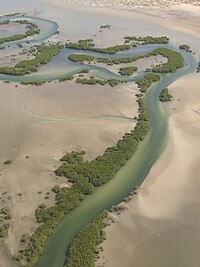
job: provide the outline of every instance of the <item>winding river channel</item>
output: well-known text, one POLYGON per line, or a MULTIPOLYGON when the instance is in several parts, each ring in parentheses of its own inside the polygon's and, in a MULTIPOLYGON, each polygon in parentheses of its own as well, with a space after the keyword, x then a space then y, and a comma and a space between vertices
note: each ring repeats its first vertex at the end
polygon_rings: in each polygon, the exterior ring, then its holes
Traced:
MULTIPOLYGON (((167 116, 162 105, 159 101, 159 95, 162 90, 176 80, 190 73, 195 72, 197 65, 196 61, 191 53, 181 52, 185 60, 185 67, 172 74, 165 74, 161 75, 161 80, 153 85, 145 95, 147 107, 150 117, 150 131, 147 137, 139 146, 137 150, 124 167, 117 173, 115 177, 106 184, 95 190, 93 194, 87 197, 81 202, 79 206, 67 214, 60 224, 55 230, 53 235, 49 238, 45 246, 44 254, 39 259, 37 267, 63 267, 67 257, 67 251, 72 240, 78 232, 101 212, 106 209, 110 209, 114 205, 119 203, 137 186, 141 185, 150 170, 152 166, 159 157, 165 146, 167 138, 167 116)), ((66 55, 78 52, 74 50, 65 48, 48 64, 41 67, 37 73, 32 74, 20 77, 0 75, 0 79, 18 82, 26 80, 51 79, 53 80, 65 74, 71 74, 76 73, 82 69, 83 65, 69 62, 66 55)), ((142 47, 133 48, 125 52, 121 52, 114 55, 102 55, 105 57, 117 57, 139 55, 143 55, 162 45, 147 45, 142 47)), ((53 22, 40 19, 37 18, 35 23, 40 22, 42 28, 48 28, 48 33, 44 34, 41 29, 42 36, 37 36, 37 40, 30 40, 30 42, 39 42, 55 34, 58 28, 53 22)), ((119 75, 112 73, 105 68, 89 65, 84 65, 84 67, 92 71, 93 75, 103 78, 119 78, 119 75)), ((141 72, 131 78, 123 78, 130 83, 138 79, 138 77, 144 76, 145 72, 141 72)), ((89 52, 87 54, 97 55, 100 56, 102 54, 89 52)), ((170 45, 165 46, 178 50, 170 45)), ((34 21, 35 18, 26 18, 34 21)), ((80 54, 84 51, 78 51, 80 54)))

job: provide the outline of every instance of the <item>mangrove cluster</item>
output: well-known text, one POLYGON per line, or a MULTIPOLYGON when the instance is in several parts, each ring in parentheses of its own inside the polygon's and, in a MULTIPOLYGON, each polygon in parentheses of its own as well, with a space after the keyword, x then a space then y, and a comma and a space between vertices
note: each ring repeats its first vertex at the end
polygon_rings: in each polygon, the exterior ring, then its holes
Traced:
POLYGON ((80 231, 72 242, 70 246, 68 258, 68 260, 65 266, 66 267, 84 267, 95 266, 95 260, 98 253, 98 251, 97 246, 104 241, 105 237, 105 235, 103 229, 105 225, 104 221, 107 216, 107 212, 106 211, 96 217, 94 220, 80 231))
POLYGON ((5 66, 6 67, 0 67, 0 72, 1 74, 14 75, 18 76, 33 73, 31 72, 36 72, 39 66, 46 64, 56 55, 58 54, 63 47, 63 46, 58 43, 59 44, 52 45, 48 45, 42 44, 34 47, 36 47, 37 48, 37 52, 35 58, 30 60, 26 59, 21 61, 13 67, 9 67, 5 66))
POLYGON ((131 75, 138 70, 138 68, 134 66, 130 66, 128 67, 121 67, 119 71, 119 72, 121 75, 125 75, 130 76, 131 75))
POLYGON ((161 47, 159 48, 158 48, 148 54, 147 57, 152 56, 161 55, 166 58, 168 59, 167 63, 156 66, 152 68, 147 69, 147 71, 150 71, 160 73, 173 73, 177 71, 179 69, 184 67, 184 59, 181 53, 178 52, 171 49, 161 47))
POLYGON ((76 83, 78 83, 92 85, 98 84, 103 85, 108 84, 112 87, 113 87, 119 84, 122 81, 115 79, 110 79, 106 80, 98 79, 92 76, 88 79, 89 78, 78 78, 76 79, 76 83))
POLYGON ((110 47, 104 48, 98 48, 94 46, 93 39, 87 39, 85 40, 79 40, 77 43, 69 42, 66 43, 66 48, 81 50, 86 50, 91 51, 98 52, 106 54, 116 54, 117 52, 127 50, 131 48, 131 46, 129 45, 124 44, 122 45, 118 45, 110 47))
POLYGON ((8 207, 5 207, 0 209, 0 238, 4 238, 7 234, 8 230, 10 226, 10 224, 9 220, 11 219, 10 210, 8 207))
POLYGON ((189 45, 183 44, 184 45, 180 45, 179 48, 179 49, 184 50, 188 52, 192 52, 189 45))
POLYGON ((162 102, 166 102, 171 101, 172 97, 173 97, 169 91, 169 89, 168 88, 164 88, 160 94, 159 96, 159 100, 162 102))
MULTIPOLYGON (((28 21, 26 20, 16 20, 15 23, 24 24, 26 25, 26 29, 27 29, 25 33, 23 34, 17 34, 7 37, 0 38, 0 44, 2 44, 6 42, 9 42, 23 39, 27 37, 35 34, 39 34, 40 32, 40 30, 36 24, 28 21)), ((9 24, 11 21, 9 20, 5 20, 7 21, 1 22, 1 25, 5 24, 9 24)))
POLYGON ((137 80, 136 83, 137 84, 139 88, 142 93, 145 93, 150 86, 155 82, 158 82, 160 80, 160 76, 156 74, 146 74, 144 77, 137 80))
MULTIPOLYGON (((40 205, 36 211, 36 220, 40 225, 29 239, 27 247, 23 250, 20 250, 18 254, 15 258, 18 260, 25 260, 27 263, 26 267, 33 267, 37 262, 39 256, 43 253, 44 245, 48 237, 51 236, 55 228, 69 211, 77 207, 82 200, 88 195, 92 194, 95 188, 100 186, 106 183, 115 176, 122 166, 124 166, 136 150, 139 144, 146 136, 150 128, 145 101, 142 94, 138 94, 138 98, 139 112, 138 121, 134 129, 130 132, 125 134, 122 139, 118 141, 116 145, 107 148, 103 155, 98 156, 93 160, 89 162, 84 160, 84 151, 67 153, 61 160, 62 164, 55 172, 56 175, 66 177, 72 184, 71 188, 69 188, 56 186, 52 189, 55 194, 56 202, 55 206, 47 207, 43 204, 40 205)), ((88 246, 84 242, 83 246, 88 246)))
POLYGON ((168 44, 169 42, 169 38, 166 36, 155 37, 151 36, 141 37, 132 36, 128 36, 124 38, 126 43, 130 43, 128 42, 133 41, 135 45, 139 45, 156 44, 168 44))
MULTIPOLYGON (((87 62, 88 63, 94 62, 95 63, 103 63, 109 65, 125 63, 129 63, 145 57, 147 58, 153 56, 161 55, 166 58, 168 59, 166 63, 155 66, 156 67, 148 68, 147 71, 148 71, 160 73, 167 73, 176 72, 176 70, 182 68, 184 65, 184 59, 181 53, 178 52, 167 48, 161 47, 155 49, 151 52, 143 56, 136 56, 117 58, 107 58, 95 57, 90 55, 82 54, 72 54, 68 56, 68 59, 74 62, 81 63, 87 62)), ((129 71, 131 69, 125 68, 125 71, 129 71)), ((123 73, 123 68, 122 71, 123 73)))

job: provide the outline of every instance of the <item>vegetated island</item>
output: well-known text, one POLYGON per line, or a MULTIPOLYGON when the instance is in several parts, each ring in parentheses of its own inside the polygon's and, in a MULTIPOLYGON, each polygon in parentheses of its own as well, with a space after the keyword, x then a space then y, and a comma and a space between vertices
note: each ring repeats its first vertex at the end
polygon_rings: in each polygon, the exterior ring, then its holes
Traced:
POLYGON ((121 67, 119 71, 120 74, 123 75, 130 76, 131 75, 138 70, 138 68, 134 66, 131 66, 127 67, 121 67))
POLYGON ((159 48, 157 48, 151 52, 143 56, 136 56, 117 58, 110 58, 112 59, 96 57, 84 54, 72 54, 68 56, 68 59, 74 62, 83 63, 85 62, 90 63, 92 62, 97 63, 105 63, 109 65, 115 64, 126 63, 136 61, 141 58, 147 58, 151 56, 161 55, 169 60, 166 63, 150 68, 145 69, 150 72, 165 73, 173 73, 177 71, 175 70, 182 68, 184 65, 184 59, 181 53, 178 52, 168 48, 162 47, 159 48))
POLYGON ((31 36, 35 34, 39 34, 40 32, 40 30, 37 24, 30 22, 27 20, 16 20, 14 21, 10 20, 6 20, 2 22, 0 22, 0 25, 7 25, 12 22, 16 23, 17 24, 25 24, 27 29, 25 33, 23 34, 17 34, 7 37, 0 38, 0 44, 2 44, 8 42, 19 40, 23 39, 29 36, 31 36))
POLYGON ((166 102, 171 101, 172 97, 173 97, 169 91, 169 89, 168 88, 164 88, 160 94, 159 96, 159 100, 162 102, 166 102))
POLYGON ((64 46, 58 43, 54 45, 47 45, 43 44, 35 46, 35 47, 37 50, 37 52, 35 54, 35 58, 30 60, 23 60, 21 61, 13 67, 9 67, 5 66, 6 67, 0 67, 0 74, 13 75, 19 76, 32 73, 32 72, 36 72, 38 67, 42 65, 46 64, 56 55, 60 52, 63 47, 64 46))

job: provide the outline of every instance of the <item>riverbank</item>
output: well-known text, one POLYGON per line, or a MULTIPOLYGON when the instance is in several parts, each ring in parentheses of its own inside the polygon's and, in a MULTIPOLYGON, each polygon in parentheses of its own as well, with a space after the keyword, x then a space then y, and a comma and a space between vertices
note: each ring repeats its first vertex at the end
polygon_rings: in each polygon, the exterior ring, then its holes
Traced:
POLYGON ((103 245, 104 250, 101 254, 101 259, 96 266, 102 266, 105 262, 108 267, 123 265, 125 267, 134 265, 138 267, 157 267, 162 266, 163 262, 168 266, 185 267, 190 266, 194 267, 198 266, 200 258, 198 250, 200 243, 200 232, 199 223, 200 217, 198 211, 200 207, 199 194, 200 189, 199 178, 199 161, 200 153, 198 148, 200 144, 200 119, 199 115, 200 107, 199 103, 200 93, 198 89, 199 75, 195 74, 182 79, 174 83, 170 88, 175 100, 169 104, 167 104, 167 108, 170 113, 169 126, 169 140, 167 148, 150 172, 138 193, 128 204, 128 209, 116 218, 117 222, 110 227, 106 227, 106 234, 107 238, 103 245))
POLYGON ((14 255, 22 245, 19 240, 22 234, 31 234, 38 226, 35 222, 34 213, 37 208, 42 202, 49 206, 54 205, 54 195, 51 190, 54 185, 61 184, 66 184, 66 178, 57 177, 52 173, 60 164, 59 160, 67 151, 76 150, 83 150, 87 151, 86 158, 90 160, 96 156, 104 152, 107 147, 113 145, 126 132, 133 128, 134 123, 132 119, 137 113, 138 106, 135 100, 135 95, 138 91, 134 85, 125 85, 113 88, 106 86, 98 86, 94 87, 77 85, 72 82, 55 83, 45 84, 39 87, 33 86, 21 86, 15 87, 15 84, 2 84, 0 91, 1 98, 0 103, 1 116, 0 121, 2 126, 0 146, 1 148, 1 169, 0 184, 1 206, 7 206, 11 208, 12 220, 8 236, 5 241, 9 251, 14 255), (6 166, 2 163, 7 159, 12 159, 12 164, 6 166), (47 199, 45 198, 50 191, 47 199), (8 192, 5 196, 2 194, 8 192))

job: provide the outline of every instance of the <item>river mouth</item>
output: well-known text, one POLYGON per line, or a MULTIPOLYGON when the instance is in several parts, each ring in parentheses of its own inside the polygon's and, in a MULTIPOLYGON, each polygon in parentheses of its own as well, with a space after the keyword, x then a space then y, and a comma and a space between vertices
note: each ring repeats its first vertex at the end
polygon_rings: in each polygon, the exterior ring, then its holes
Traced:
MULTIPOLYGON (((140 185, 159 156, 165 146, 167 126, 167 119, 161 105, 159 104, 158 99, 159 94, 162 89, 180 77, 196 70, 196 63, 191 55, 184 53, 183 52, 187 65, 183 70, 179 71, 175 74, 169 75, 163 75, 160 83, 153 86, 146 96, 146 100, 150 116, 151 130, 145 141, 140 146, 138 150, 124 168, 121 169, 116 176, 107 184, 96 190, 94 194, 85 199, 78 208, 68 214, 56 230, 55 234, 51 237, 47 243, 44 254, 41 258, 37 266, 55 266, 57 267, 62 266, 65 259, 66 250, 75 235, 82 227, 88 223, 100 212, 105 209, 107 209, 120 202, 133 190, 136 185, 140 185), (55 249, 59 243, 59 251, 55 249), (65 232, 66 237, 63 238, 65 232)), ((104 78, 117 77, 103 68, 98 69, 94 68, 93 70, 96 71, 97 76, 104 78)), ((46 78, 53 79, 64 73, 52 74, 50 70, 54 65, 49 67, 49 73, 45 75, 42 73, 40 77, 36 74, 31 77, 30 79, 46 78)), ((16 81, 16 77, 7 77, 7 80, 16 81)), ((18 81, 25 79, 29 80, 29 78, 21 77, 18 81)), ((135 77, 134 79, 130 79, 129 82, 132 82, 139 77, 135 77)), ((77 63, 75 71, 80 70, 77 63)), ((148 49, 153 50, 153 46, 148 49)), ((57 61, 52 64, 58 64, 57 61)), ((74 70, 75 65, 71 68, 74 70)), ((71 70, 68 74, 73 72, 71 70)), ((3 80, 6 77, 2 77, 3 80)))

